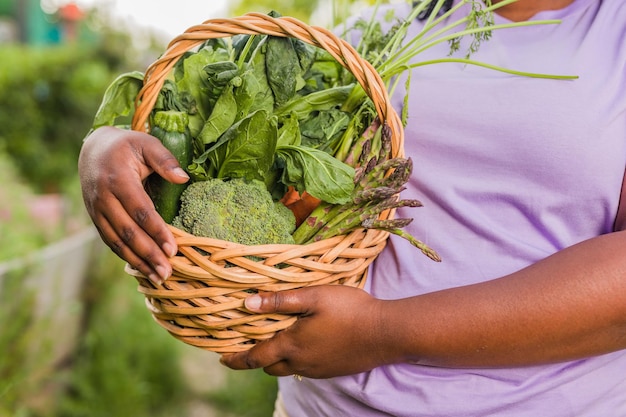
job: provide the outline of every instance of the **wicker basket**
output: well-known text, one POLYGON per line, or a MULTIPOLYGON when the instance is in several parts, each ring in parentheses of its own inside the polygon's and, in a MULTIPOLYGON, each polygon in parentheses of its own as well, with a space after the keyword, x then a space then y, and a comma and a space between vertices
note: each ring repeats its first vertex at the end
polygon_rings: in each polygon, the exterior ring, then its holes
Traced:
MULTIPOLYGON (((161 287, 153 284, 143 275, 127 265, 126 272, 135 277, 139 284, 139 291, 145 295, 147 305, 155 320, 175 337, 185 343, 204 349, 221 353, 234 352, 249 349, 258 341, 272 337, 275 333, 293 324, 298 317, 278 314, 253 314, 244 308, 243 301, 251 292, 293 289, 313 285, 336 284, 360 287, 364 285, 367 268, 384 248, 389 233, 373 229, 359 229, 349 234, 305 245, 269 245, 247 246, 209 238, 195 237, 171 226, 180 251, 172 260, 173 274, 161 287)), ((403 129, 400 119, 390 103, 385 85, 373 67, 359 55, 349 44, 326 29, 310 26, 290 17, 274 18, 263 14, 251 13, 237 18, 210 20, 192 27, 171 41, 165 53, 147 69, 143 88, 139 94, 132 125, 134 130, 146 130, 146 123, 166 77, 179 58, 208 39, 228 37, 240 34, 262 34, 296 38, 327 51, 352 73, 375 105, 379 117, 391 130, 393 156, 401 156, 403 147, 403 129)))

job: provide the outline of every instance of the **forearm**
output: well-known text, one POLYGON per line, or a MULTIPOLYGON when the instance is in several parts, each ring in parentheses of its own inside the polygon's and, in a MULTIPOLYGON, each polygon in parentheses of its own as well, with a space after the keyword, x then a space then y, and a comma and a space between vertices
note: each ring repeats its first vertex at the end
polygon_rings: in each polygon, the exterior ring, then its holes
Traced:
POLYGON ((427 365, 463 367, 489 367, 536 364, 574 359, 626 348, 626 232, 619 232, 593 239, 566 249, 527 268, 503 278, 479 284, 456 288, 401 300, 386 302, 381 340, 395 340, 390 356, 427 365))

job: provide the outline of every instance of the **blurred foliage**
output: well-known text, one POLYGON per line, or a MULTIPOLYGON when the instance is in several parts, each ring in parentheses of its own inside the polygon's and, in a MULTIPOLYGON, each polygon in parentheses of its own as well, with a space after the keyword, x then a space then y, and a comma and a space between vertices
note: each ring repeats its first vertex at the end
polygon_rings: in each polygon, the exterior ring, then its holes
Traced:
POLYGON ((33 327, 33 314, 35 295, 32 289, 27 289, 23 284, 23 270, 2 275, 0 281, 0 327, 0 368, 0 416, 16 416, 21 414, 25 403, 32 392, 32 388, 29 383, 29 374, 33 371, 32 366, 25 366, 28 361, 29 346, 37 341, 37 335, 33 327))
POLYGON ((0 194, 0 263, 15 258, 22 257, 39 248, 59 237, 62 232, 61 227, 46 228, 32 227, 38 223, 29 210, 29 206, 34 195, 30 185, 21 180, 11 158, 5 153, 0 150, 0 181, 1 185, 0 194))
POLYGON ((185 384, 179 362, 178 342, 153 322, 141 295, 137 293, 135 281, 123 272, 124 263, 108 251, 95 261, 92 269, 93 273, 85 290, 83 302, 86 306, 85 331, 75 357, 65 395, 60 400, 55 415, 66 417, 152 417, 177 415, 185 401, 185 384))
POLYGON ((131 35, 99 20, 95 11, 88 14, 86 25, 96 28, 89 40, 75 43, 46 46, 11 45, 7 44, 0 48, 0 106, 3 110, 0 114, 0 148, 11 156, 21 176, 39 192, 62 192, 66 182, 76 175, 76 162, 83 138, 89 130, 105 89, 119 73, 145 66, 145 62, 156 56, 156 40, 147 43, 139 53, 135 47, 131 35))
POLYGON ((58 47, 42 49, 32 49, 16 46, 8 46, 0 49, 0 107, 4 108, 0 116, 0 147, 12 157, 22 177, 40 191, 58 191, 64 181, 75 175, 77 155, 105 87, 111 79, 111 72, 105 63, 88 50, 72 47, 58 47))
POLYGON ((276 377, 265 374, 261 369, 256 369, 229 373, 225 386, 207 396, 208 401, 214 405, 217 409, 232 415, 243 417, 267 417, 272 415, 278 389, 276 377))
MULTIPOLYGON (((36 217, 31 208, 40 193, 62 193, 62 222, 71 218, 72 227, 87 224, 80 194, 76 164, 83 138, 89 129, 105 88, 119 71, 131 63, 125 58, 114 58, 115 53, 93 44, 46 47, 31 47, 20 45, 4 45, 0 50, 0 105, 3 110, 0 114, 0 179, 3 185, 0 191, 0 261, 24 256, 74 230, 65 223, 55 224, 36 217)), ((119 36, 128 40, 128 34, 119 36)), ((51 219, 57 214, 49 213, 51 219)), ((120 55, 125 53, 120 46, 120 55)))
POLYGON ((234 15, 242 15, 249 12, 253 12, 268 13, 273 10, 279 12, 281 15, 294 17, 304 21, 307 21, 316 9, 321 0, 237 0, 230 6, 234 15))

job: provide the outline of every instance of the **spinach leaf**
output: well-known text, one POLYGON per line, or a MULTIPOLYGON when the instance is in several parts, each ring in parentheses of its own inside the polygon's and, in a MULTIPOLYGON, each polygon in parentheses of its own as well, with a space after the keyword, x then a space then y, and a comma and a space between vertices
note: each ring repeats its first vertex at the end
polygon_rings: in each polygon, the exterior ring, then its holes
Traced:
POLYGON ((237 178, 256 179, 264 181, 274 162, 277 139, 277 130, 276 119, 272 117, 265 111, 260 110, 251 114, 233 125, 221 136, 219 141, 221 145, 208 155, 208 159, 217 171, 216 178, 237 178))
POLYGON ((303 145, 320 149, 330 153, 336 142, 342 137, 350 122, 351 118, 348 114, 337 109, 329 109, 331 110, 317 112, 317 114, 304 120, 300 124, 303 145))
POLYGON ((292 145, 295 146, 300 146, 301 142, 301 138, 300 125, 296 116, 292 114, 286 116, 279 119, 279 125, 277 147, 292 145))
POLYGON ((176 80, 177 87, 180 95, 180 99, 192 103, 196 113, 189 112, 189 127, 191 135, 195 137, 199 134, 211 110, 211 103, 218 99, 220 91, 216 93, 208 80, 207 74, 203 68, 219 59, 228 59, 225 51, 204 48, 195 53, 189 55, 182 63, 183 68, 182 77, 176 80))
POLYGON ((216 102, 210 115, 204 124, 201 131, 198 135, 197 140, 202 146, 213 143, 234 123, 237 115, 237 103, 233 91, 233 85, 231 84, 224 89, 216 102))
MULTIPOLYGON (((247 49, 252 50, 256 50, 259 45, 263 42, 266 36, 256 35, 244 35, 240 34, 232 37, 232 46, 234 53, 234 61, 239 61, 243 52, 247 49), (248 45, 249 41, 252 44, 248 45)), ((248 62, 250 57, 245 55, 243 58, 244 62, 248 62)))
POLYGON ((210 89, 212 98, 219 97, 222 91, 235 77, 239 75, 239 68, 233 61, 222 61, 218 62, 213 62, 206 65, 203 69, 207 80, 207 84, 210 89))
POLYGON ((295 113, 300 120, 307 118, 312 112, 316 111, 329 110, 333 108, 339 108, 347 99, 354 86, 352 83, 350 85, 331 88, 311 93, 305 96, 296 96, 289 102, 275 109, 275 114, 280 115, 291 113, 295 113))
POLYGON ((266 72, 269 84, 273 92, 276 104, 280 106, 290 100, 295 95, 299 85, 303 86, 303 81, 301 78, 301 69, 298 55, 290 39, 281 37, 269 36, 266 41, 266 72))
POLYGON ((315 61, 316 55, 316 48, 309 44, 299 39, 289 38, 292 41, 294 49, 297 55, 301 71, 301 73, 306 73, 311 67, 315 61))
POLYGON ((117 118, 130 115, 135 110, 135 99, 143 84, 144 73, 137 71, 127 73, 121 74, 108 86, 105 92, 100 106, 95 115, 93 125, 93 129, 103 126, 110 126, 115 125, 117 118))
POLYGON ((274 104, 274 99, 265 71, 265 55, 259 51, 254 54, 251 62, 245 65, 245 69, 241 75, 241 85, 235 89, 234 93, 237 104, 237 120, 241 120, 250 113, 260 110, 266 111, 269 113, 273 112, 274 104))
POLYGON ((277 147, 277 157, 283 167, 282 184, 294 186, 300 192, 306 191, 313 196, 332 204, 344 204, 350 201, 354 186, 355 169, 323 151, 302 146, 289 145, 277 147))

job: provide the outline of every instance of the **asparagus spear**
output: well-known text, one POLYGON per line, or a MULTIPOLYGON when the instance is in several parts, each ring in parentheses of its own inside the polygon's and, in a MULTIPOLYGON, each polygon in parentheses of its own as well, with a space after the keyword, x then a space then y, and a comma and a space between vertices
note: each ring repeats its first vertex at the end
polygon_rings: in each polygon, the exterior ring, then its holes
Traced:
POLYGON ((340 205, 334 205, 323 203, 315 209, 293 234, 296 243, 309 243, 348 233, 359 228, 363 228, 384 230, 402 237, 418 248, 431 259, 439 262, 440 256, 425 244, 403 230, 413 219, 391 219, 383 220, 379 218, 382 212, 401 207, 420 207, 421 203, 416 200, 401 200, 398 195, 403 191, 412 171, 412 162, 410 158, 391 157, 391 138, 389 128, 376 120, 372 124, 353 144, 344 161, 354 166, 356 170, 355 187, 351 202, 340 205))

